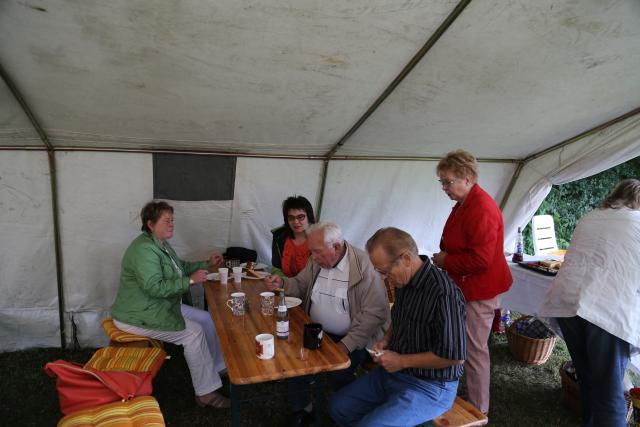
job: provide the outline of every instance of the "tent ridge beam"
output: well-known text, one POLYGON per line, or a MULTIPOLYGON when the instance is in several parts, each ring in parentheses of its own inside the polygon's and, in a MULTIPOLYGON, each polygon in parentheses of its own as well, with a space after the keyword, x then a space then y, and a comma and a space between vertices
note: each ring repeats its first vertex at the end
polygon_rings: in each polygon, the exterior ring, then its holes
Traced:
POLYGON ((640 107, 637 107, 632 110, 617 117, 594 127, 572 137, 558 143, 537 153, 535 153, 523 159, 525 164, 550 152, 560 149, 577 141, 607 128, 613 125, 636 115, 640 114, 640 107))
POLYGON ((434 45, 464 10, 472 0, 461 0, 435 31, 429 38, 422 47, 411 59, 394 79, 384 90, 373 103, 348 131, 344 134, 325 156, 329 161, 334 155, 361 126, 377 109, 413 69, 434 45))

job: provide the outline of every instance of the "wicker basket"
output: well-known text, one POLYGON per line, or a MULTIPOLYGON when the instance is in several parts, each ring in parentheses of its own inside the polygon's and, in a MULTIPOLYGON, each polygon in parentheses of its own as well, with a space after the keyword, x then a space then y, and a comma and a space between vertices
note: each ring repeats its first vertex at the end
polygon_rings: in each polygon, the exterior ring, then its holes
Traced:
MULTIPOLYGON (((582 415, 582 408, 579 384, 567 374, 566 370, 567 366, 571 364, 571 361, 566 361, 560 366, 559 371, 561 379, 563 395, 562 400, 563 404, 574 413, 577 415, 582 415)), ((625 398, 627 410, 626 418, 628 423, 630 421, 633 414, 633 409, 631 397, 629 393, 625 391, 625 398)))
POLYGON ((532 338, 519 334, 516 330, 516 325, 520 322, 528 320, 532 316, 523 316, 512 323, 506 331, 507 339, 512 355, 518 360, 531 365, 539 365, 545 363, 548 359, 552 352, 557 338, 554 333, 552 337, 541 339, 532 338))

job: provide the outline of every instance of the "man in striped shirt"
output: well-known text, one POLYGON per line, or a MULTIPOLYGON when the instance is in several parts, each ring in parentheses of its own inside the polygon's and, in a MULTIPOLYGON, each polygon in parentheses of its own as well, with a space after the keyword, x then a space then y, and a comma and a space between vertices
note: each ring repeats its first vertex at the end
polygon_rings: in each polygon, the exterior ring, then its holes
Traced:
POLYGON ((367 251, 376 271, 392 285, 396 285, 396 297, 392 312, 392 322, 383 339, 375 344, 371 350, 373 360, 380 365, 368 374, 337 392, 330 401, 330 415, 339 426, 398 426, 417 425, 437 417, 448 410, 453 405, 466 354, 466 335, 465 302, 461 291, 445 272, 436 267, 425 257, 420 257, 414 240, 408 233, 396 228, 391 227, 378 230, 367 242, 367 251))

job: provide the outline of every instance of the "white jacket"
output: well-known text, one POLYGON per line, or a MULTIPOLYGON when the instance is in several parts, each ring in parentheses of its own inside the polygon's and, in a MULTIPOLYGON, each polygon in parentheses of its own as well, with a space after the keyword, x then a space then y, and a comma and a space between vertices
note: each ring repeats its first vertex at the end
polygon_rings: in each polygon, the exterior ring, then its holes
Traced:
POLYGON ((550 317, 572 317, 577 315, 636 347, 640 347, 640 211, 626 208, 619 209, 597 209, 587 214, 578 222, 569 248, 565 256, 563 265, 550 287, 538 315, 550 317))

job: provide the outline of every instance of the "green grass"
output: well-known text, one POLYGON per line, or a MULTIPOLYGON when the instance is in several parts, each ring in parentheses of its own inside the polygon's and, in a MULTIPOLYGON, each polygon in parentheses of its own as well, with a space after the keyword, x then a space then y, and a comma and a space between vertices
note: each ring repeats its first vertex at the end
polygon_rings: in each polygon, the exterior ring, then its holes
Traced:
MULTIPOLYGON (((492 372, 490 426, 559 426, 566 427, 579 426, 579 418, 561 405, 562 392, 558 369, 561 363, 569 358, 565 345, 559 339, 549 360, 542 366, 529 366, 514 360, 511 355, 504 335, 494 335, 491 340, 492 372)), ((55 426, 62 415, 59 411, 54 379, 47 377, 41 369, 47 362, 59 359, 81 362, 86 362, 95 350, 34 349, 0 354, 0 377, 2 381, 3 397, 0 401, 0 424, 10 426, 55 426)), ((166 349, 172 357, 165 362, 154 382, 154 395, 158 400, 168 426, 230 426, 230 411, 196 407, 190 377, 180 348, 169 345, 166 349)), ((266 400, 253 401, 242 406, 242 426, 265 426, 282 425, 286 419, 287 411, 285 382, 277 382, 249 387, 244 391, 249 397, 268 396, 266 400)), ((330 420, 325 420, 325 425, 331 425, 330 420)))

